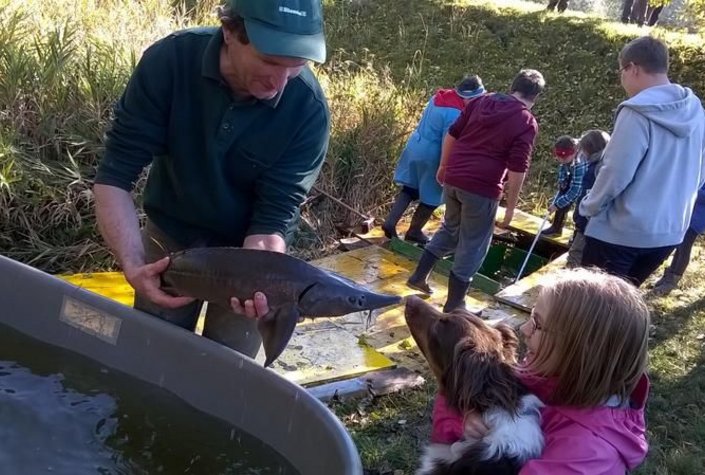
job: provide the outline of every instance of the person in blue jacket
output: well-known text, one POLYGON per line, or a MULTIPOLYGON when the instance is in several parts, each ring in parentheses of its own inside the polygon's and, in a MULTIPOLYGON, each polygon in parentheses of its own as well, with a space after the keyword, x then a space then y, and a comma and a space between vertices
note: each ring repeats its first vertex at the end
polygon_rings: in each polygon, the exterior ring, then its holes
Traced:
POLYGON ((654 290, 658 293, 666 294, 677 287, 690 261, 691 251, 697 237, 705 232, 705 185, 699 189, 688 229, 682 242, 676 249, 671 263, 664 273, 664 274, 655 285, 654 290))
POLYGON ((405 240, 425 245, 429 239, 422 230, 434 211, 442 202, 442 188, 436 179, 436 173, 440 162, 442 143, 444 137, 450 127, 460 115, 468 101, 486 92, 481 79, 478 75, 466 75, 455 88, 438 90, 430 99, 415 130, 410 137, 402 153, 394 175, 394 182, 402 187, 382 227, 387 238, 397 237, 396 226, 404 213, 412 201, 419 201, 408 229, 404 236, 405 240))

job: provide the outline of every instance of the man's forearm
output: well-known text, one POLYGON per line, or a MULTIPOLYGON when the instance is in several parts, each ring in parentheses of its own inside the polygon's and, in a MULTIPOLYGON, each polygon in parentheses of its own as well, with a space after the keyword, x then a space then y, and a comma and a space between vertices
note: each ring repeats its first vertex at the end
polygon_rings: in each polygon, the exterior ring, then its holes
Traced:
POLYGON ((443 140, 442 146, 441 159, 439 167, 444 167, 447 165, 450 154, 453 147, 456 141, 455 137, 447 133, 446 134, 443 140))
POLYGON ((506 209, 513 210, 515 209, 518 203, 519 196, 523 183, 525 177, 525 173, 521 172, 516 172, 508 171, 508 179, 506 193, 506 209))
POLYGON ((243 244, 243 248, 261 250, 266 250, 283 253, 286 253, 286 244, 283 238, 278 234, 253 234, 246 237, 243 244))
POLYGON ((144 247, 142 243, 136 210, 130 193, 120 188, 107 185, 97 184, 93 187, 96 204, 96 217, 100 232, 109 247, 115 255, 123 270, 141 266, 145 264, 144 247))

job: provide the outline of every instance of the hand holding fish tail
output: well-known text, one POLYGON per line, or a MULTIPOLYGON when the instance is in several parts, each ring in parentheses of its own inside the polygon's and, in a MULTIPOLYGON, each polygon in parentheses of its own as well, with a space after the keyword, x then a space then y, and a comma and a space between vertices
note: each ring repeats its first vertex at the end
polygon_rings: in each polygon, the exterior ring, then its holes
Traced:
POLYGON ((160 275, 169 266, 169 257, 165 257, 157 261, 141 266, 124 269, 124 273, 127 280, 136 291, 143 295, 156 304, 164 307, 173 308, 178 308, 194 301, 194 298, 188 297, 175 297, 168 294, 160 289, 161 282, 160 275))
POLYGON ((253 299, 244 300, 246 301, 242 305, 236 297, 231 298, 231 306, 234 312, 245 316, 252 319, 261 318, 269 312, 269 308, 266 296, 261 292, 256 292, 253 299))

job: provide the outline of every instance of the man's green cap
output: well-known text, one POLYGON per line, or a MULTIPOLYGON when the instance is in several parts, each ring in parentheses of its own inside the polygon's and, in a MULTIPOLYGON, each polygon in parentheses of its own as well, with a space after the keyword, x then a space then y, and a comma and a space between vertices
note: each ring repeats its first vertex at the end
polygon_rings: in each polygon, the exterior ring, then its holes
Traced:
POLYGON ((232 11, 243 18, 248 36, 254 47, 263 54, 301 58, 308 59, 322 64, 326 58, 326 48, 323 27, 322 7, 320 0, 229 0, 232 11))

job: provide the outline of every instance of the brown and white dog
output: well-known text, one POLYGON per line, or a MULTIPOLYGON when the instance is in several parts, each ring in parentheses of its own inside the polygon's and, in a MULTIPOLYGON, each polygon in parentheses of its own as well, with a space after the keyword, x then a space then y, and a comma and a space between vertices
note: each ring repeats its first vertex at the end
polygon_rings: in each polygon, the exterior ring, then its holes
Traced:
MULTIPOLYGON (((426 359, 438 383, 439 391, 434 409, 434 420, 441 412, 456 414, 461 420, 457 422, 462 429, 462 415, 474 412, 480 414, 489 431, 482 439, 473 439, 459 434, 457 441, 432 441, 425 449, 417 475, 516 474, 527 460, 538 457, 542 452, 544 440, 540 426, 540 409, 543 405, 539 399, 528 391, 515 374, 514 369, 517 359, 518 339, 513 329, 504 323, 493 327, 469 311, 459 310, 446 314, 415 296, 406 299, 405 318, 412 335, 426 359), (448 407, 438 409, 439 402, 448 407)), ((434 421, 434 433, 438 421, 434 421)))

